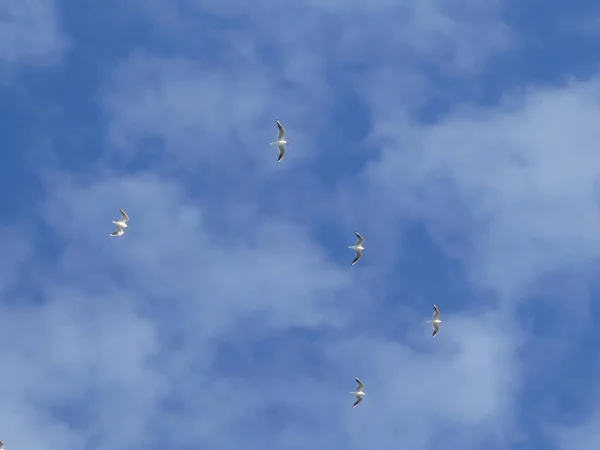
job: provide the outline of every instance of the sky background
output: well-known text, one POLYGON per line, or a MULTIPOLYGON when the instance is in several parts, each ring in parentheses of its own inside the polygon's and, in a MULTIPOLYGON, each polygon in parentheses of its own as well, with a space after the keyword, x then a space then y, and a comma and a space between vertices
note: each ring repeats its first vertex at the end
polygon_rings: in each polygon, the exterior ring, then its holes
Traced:
POLYGON ((600 339, 592 328, 600 310, 600 6, 597 1, 511 0, 228 0, 2 0, 0 7, 0 307, 0 436, 7 450, 152 450, 156 449, 329 450, 403 449, 418 450, 588 450, 600 447, 600 339), (290 144, 283 162, 277 163, 275 118, 284 124, 290 144), (125 236, 110 239, 120 207, 131 217, 125 236), (356 230, 366 238, 364 258, 351 267, 356 230), (366 400, 352 410, 355 375, 365 382, 366 400), (431 340, 432 302, 441 309, 441 332, 431 340))

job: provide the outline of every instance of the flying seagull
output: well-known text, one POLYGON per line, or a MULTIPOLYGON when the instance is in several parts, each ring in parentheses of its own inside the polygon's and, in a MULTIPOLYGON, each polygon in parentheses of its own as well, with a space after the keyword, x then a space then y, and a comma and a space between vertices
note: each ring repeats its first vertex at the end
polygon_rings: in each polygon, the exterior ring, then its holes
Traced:
POLYGON ((279 120, 276 120, 276 121, 279 131, 277 138, 277 141, 269 143, 271 144, 269 145, 277 145, 279 152, 278 162, 280 162, 284 156, 286 149, 285 145, 290 143, 284 139, 285 131, 284 127, 282 125, 279 120))
POLYGON ((439 318, 440 312, 436 305, 434 304, 433 306, 434 312, 431 320, 426 322, 432 324, 434 330, 431 337, 435 337, 439 330, 439 325, 442 321, 439 318))
POLYGON ((124 229, 128 227, 126 223, 129 219, 128 215, 121 208, 120 211, 122 215, 121 219, 117 221, 112 221, 116 226, 117 228, 115 232, 111 233, 110 232, 110 236, 120 236, 124 233, 124 229))
POLYGON ((364 238, 357 232, 355 232, 355 233, 357 237, 357 241, 355 245, 351 246, 347 247, 355 251, 356 255, 356 256, 351 265, 355 265, 359 260, 362 256, 363 251, 365 250, 363 246, 362 245, 364 241, 364 238))
POLYGON ((364 386, 360 379, 359 380, 356 376, 355 379, 357 383, 357 386, 356 391, 348 393, 355 396, 356 400, 352 407, 354 408, 361 402, 363 397, 366 395, 363 391, 364 386))

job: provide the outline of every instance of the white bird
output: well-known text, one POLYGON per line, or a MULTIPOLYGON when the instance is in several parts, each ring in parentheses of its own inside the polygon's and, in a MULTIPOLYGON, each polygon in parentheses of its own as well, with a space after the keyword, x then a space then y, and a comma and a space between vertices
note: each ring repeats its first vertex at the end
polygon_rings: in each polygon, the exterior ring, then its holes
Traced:
POLYGON ((357 241, 355 245, 347 247, 355 251, 356 255, 356 256, 351 265, 355 265, 359 260, 362 256, 362 252, 365 250, 363 246, 364 238, 357 232, 355 232, 355 233, 357 237, 357 241))
POLYGON ((435 304, 433 305, 434 311, 434 312, 431 320, 427 321, 427 323, 431 323, 433 327, 434 330, 431 337, 435 337, 439 330, 439 324, 442 322, 439 318, 440 312, 436 305, 435 304))
POLYGON ((356 398, 356 400, 352 407, 354 408, 361 402, 363 398, 366 394, 362 391, 364 386, 362 382, 356 376, 355 379, 358 385, 357 386, 356 391, 348 393, 351 395, 354 395, 356 398))
POLYGON ((285 131, 284 127, 282 125, 279 120, 276 120, 277 125, 279 130, 277 141, 269 143, 271 144, 269 145, 277 145, 279 152, 278 162, 280 162, 284 156, 286 149, 285 145, 291 143, 284 139, 285 131))
POLYGON ((115 232, 111 233, 110 232, 110 236, 120 236, 124 233, 124 229, 128 227, 126 223, 129 219, 128 215, 121 209, 120 210, 120 211, 122 215, 121 219, 117 221, 112 221, 116 226, 117 228, 115 232))

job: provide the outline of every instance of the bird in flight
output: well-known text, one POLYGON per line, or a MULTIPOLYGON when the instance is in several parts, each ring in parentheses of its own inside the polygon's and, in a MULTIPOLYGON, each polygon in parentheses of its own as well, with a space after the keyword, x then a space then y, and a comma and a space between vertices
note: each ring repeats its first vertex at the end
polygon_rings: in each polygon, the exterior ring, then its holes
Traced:
POLYGON ((110 236, 120 236, 124 233, 124 229, 128 227, 126 223, 129 219, 128 215, 121 208, 120 211, 122 215, 121 219, 117 221, 112 221, 116 226, 116 231, 112 233, 110 233, 110 236))
POLYGON ((426 322, 433 324, 432 325, 434 330, 431 337, 435 337, 437 334, 439 330, 439 324, 442 322, 439 318, 440 312, 436 305, 434 304, 433 306, 434 312, 431 320, 426 322))
POLYGON ((279 151, 278 162, 280 162, 284 156, 286 149, 286 145, 290 143, 284 139, 285 134, 285 130, 279 120, 276 120, 277 125, 279 130, 278 134, 277 141, 271 142, 270 145, 277 145, 279 151))
POLYGON ((357 241, 355 245, 347 247, 355 251, 356 255, 356 256, 351 265, 355 265, 360 259, 362 256, 364 250, 365 250, 363 246, 364 238, 357 232, 355 232, 355 233, 357 237, 357 241))
POLYGON ((356 398, 356 400, 352 407, 355 408, 362 400, 365 394, 363 391, 364 386, 360 379, 359 380, 356 376, 355 379, 357 383, 357 387, 355 391, 349 393, 350 395, 354 395, 356 398))

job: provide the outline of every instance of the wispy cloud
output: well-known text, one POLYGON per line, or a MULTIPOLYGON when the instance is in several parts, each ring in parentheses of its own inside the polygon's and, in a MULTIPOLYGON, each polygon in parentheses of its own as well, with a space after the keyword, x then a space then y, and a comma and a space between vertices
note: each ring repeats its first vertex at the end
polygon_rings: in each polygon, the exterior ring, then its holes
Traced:
MULTIPOLYGON (((162 2, 144 2, 140 5, 157 25, 178 24, 172 31, 180 40, 185 34, 187 42, 174 50, 175 55, 157 55, 138 49, 118 67, 103 93, 103 104, 110 119, 112 143, 128 156, 142 148, 146 151, 150 138, 164 140, 168 154, 187 164, 210 155, 232 164, 232 151, 224 151, 219 144, 225 141, 238 148, 246 148, 264 137, 275 116, 285 120, 301 139, 295 140, 298 159, 310 153, 316 157, 319 143, 315 137, 327 130, 334 96, 329 87, 341 74, 328 68, 344 67, 355 76, 357 85, 382 81, 380 76, 393 70, 398 78, 377 84, 396 91, 408 92, 404 78, 416 79, 415 73, 424 76, 417 64, 431 58, 452 70, 473 72, 479 69, 486 58, 511 44, 510 32, 500 19, 501 6, 496 2, 476 2, 468 7, 459 2, 405 2, 400 4, 355 2, 293 3, 279 5, 274 20, 272 5, 267 2, 249 3, 240 2, 234 9, 217 2, 186 1, 175 5, 162 2), (197 42, 190 41, 197 26, 203 26, 197 42), (311 136, 305 136, 301 130, 312 130, 311 136)), ((256 151, 236 152, 238 164, 248 164, 256 151)))
MULTIPOLYGON (((372 163, 365 176, 382 189, 403 193, 404 202, 396 203, 399 213, 425 219, 440 245, 453 247, 454 253, 462 254, 474 281, 495 289, 499 295, 520 295, 543 274, 571 263, 592 262, 599 255, 597 185, 600 162, 595 151, 595 143, 600 136, 595 124, 600 113, 597 80, 571 82, 561 87, 526 90, 523 96, 512 95, 498 108, 469 107, 437 124, 423 126, 390 115, 388 120, 379 119, 373 135, 385 144, 379 161, 372 163), (455 247, 452 233, 459 233, 467 225, 469 232, 467 247, 455 247)), ((388 105, 388 112, 393 112, 393 105, 388 105)))

